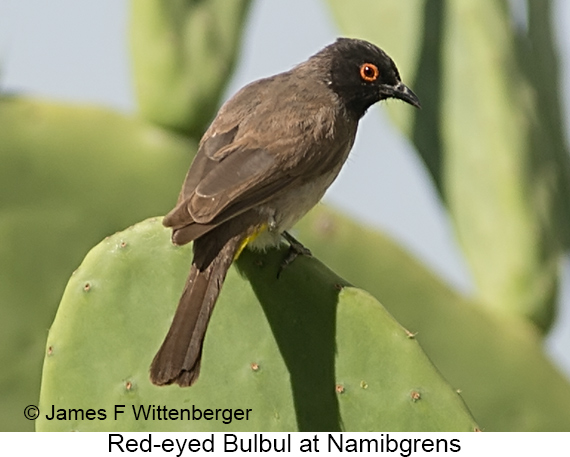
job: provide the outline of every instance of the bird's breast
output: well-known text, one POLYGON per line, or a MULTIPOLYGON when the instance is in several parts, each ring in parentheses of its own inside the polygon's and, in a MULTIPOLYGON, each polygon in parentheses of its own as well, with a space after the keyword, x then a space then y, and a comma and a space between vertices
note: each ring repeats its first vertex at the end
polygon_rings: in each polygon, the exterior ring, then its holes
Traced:
POLYGON ((266 221, 268 228, 255 239, 248 247, 258 250, 263 250, 269 247, 279 245, 281 241, 281 233, 289 230, 309 211, 321 200, 328 188, 338 175, 350 151, 351 144, 344 150, 338 151, 335 166, 313 179, 304 182, 300 181, 294 182, 286 189, 274 198, 264 204, 260 205, 257 209, 266 221))

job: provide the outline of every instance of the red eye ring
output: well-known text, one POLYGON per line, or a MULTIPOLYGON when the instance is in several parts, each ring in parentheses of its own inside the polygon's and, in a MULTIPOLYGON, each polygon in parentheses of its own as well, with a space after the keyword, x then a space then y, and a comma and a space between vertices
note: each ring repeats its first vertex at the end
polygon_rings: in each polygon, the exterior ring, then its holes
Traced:
POLYGON ((372 82, 376 80, 379 76, 379 71, 377 66, 371 63, 365 63, 360 66, 360 75, 363 80, 368 82, 372 82))

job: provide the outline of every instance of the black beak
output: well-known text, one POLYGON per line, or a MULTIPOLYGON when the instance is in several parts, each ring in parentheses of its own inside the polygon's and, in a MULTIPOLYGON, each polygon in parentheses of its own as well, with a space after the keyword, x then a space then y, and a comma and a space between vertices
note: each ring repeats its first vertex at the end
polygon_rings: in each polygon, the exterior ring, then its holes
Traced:
POLYGON ((408 103, 417 108, 421 108, 420 102, 418 98, 411 89, 401 82, 400 82, 395 86, 390 86, 388 87, 384 86, 385 90, 385 94, 392 98, 396 98, 408 103))

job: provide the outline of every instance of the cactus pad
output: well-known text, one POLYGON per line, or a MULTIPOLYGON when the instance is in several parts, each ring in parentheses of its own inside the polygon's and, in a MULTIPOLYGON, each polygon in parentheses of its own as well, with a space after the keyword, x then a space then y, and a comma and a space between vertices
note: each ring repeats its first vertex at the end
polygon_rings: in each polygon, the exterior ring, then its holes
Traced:
POLYGON ((444 381, 411 335, 395 321, 379 303, 365 292, 351 287, 314 258, 299 257, 277 279, 276 274, 285 250, 273 250, 264 254, 245 251, 228 274, 205 339, 200 380, 190 388, 152 386, 148 378, 148 367, 168 328, 189 268, 192 248, 171 246, 169 232, 161 226, 159 219, 150 219, 104 240, 90 252, 69 281, 48 338, 40 399, 41 417, 36 421, 37 430, 149 431, 372 431, 376 430, 470 431, 477 427, 458 394, 444 381), (251 409, 247 419, 219 420, 153 420, 133 417, 141 406, 148 411, 164 406, 170 410, 251 409), (48 420, 53 407, 56 411, 103 409, 105 419, 67 414, 64 420, 48 420), (121 412, 115 420, 115 405, 125 405, 121 412))

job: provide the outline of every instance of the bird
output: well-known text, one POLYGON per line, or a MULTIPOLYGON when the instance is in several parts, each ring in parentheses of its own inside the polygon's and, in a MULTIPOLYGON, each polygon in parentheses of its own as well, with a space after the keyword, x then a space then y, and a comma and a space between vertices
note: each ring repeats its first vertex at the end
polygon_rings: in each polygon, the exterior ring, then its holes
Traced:
POLYGON ((176 384, 182 387, 192 386, 199 378, 203 344, 209 320, 229 268, 244 248, 262 250, 279 245, 284 239, 289 242, 292 254, 285 263, 298 254, 311 253, 287 232, 299 219, 318 203, 341 169, 354 143, 359 121, 371 106, 382 100, 394 98, 420 108, 419 98, 402 82, 396 64, 382 49, 367 41, 351 38, 340 38, 286 72, 252 82, 241 89, 223 105, 200 141, 197 152, 184 181, 175 207, 163 219, 163 225, 172 229, 171 242, 179 246, 193 241, 193 257, 190 272, 168 332, 150 366, 150 381, 157 386, 176 384))

